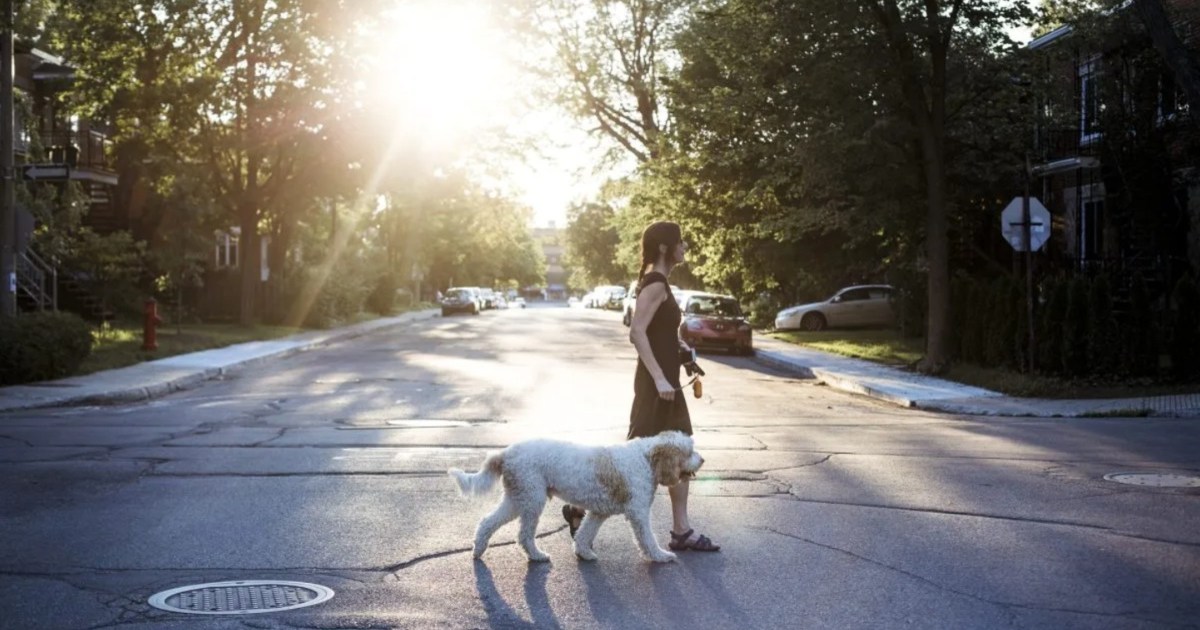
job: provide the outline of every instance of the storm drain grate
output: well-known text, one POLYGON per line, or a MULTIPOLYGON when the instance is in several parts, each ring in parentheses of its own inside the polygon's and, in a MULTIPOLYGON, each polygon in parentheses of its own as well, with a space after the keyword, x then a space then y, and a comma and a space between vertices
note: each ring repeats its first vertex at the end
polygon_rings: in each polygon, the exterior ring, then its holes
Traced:
POLYGON ((1127 472, 1123 473, 1111 473, 1104 476, 1105 480, 1132 485, 1156 487, 1170 487, 1189 488, 1200 487, 1200 476, 1168 473, 1150 473, 1127 472))
POLYGON ((321 585, 299 582, 264 580, 246 580, 208 583, 177 588, 155 594, 147 601, 153 607, 172 612, 194 614, 249 614, 282 611, 315 605, 331 599, 334 594, 333 590, 321 585))

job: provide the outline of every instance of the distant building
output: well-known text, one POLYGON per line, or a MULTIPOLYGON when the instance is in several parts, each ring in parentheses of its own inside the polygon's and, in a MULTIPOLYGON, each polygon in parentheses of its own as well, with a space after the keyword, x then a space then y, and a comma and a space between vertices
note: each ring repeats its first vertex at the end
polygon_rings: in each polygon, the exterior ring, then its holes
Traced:
POLYGON ((549 300, 565 300, 567 296, 567 273, 563 266, 562 258, 564 249, 562 243, 564 229, 555 227, 553 223, 549 227, 533 228, 534 239, 541 244, 547 267, 546 272, 546 283, 544 287, 527 287, 524 292, 530 297, 539 297, 549 300))

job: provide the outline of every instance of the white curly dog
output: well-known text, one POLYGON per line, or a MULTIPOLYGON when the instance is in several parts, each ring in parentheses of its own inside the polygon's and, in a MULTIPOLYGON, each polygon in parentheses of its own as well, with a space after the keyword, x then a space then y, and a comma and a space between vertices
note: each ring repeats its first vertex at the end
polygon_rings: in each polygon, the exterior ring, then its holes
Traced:
POLYGON ((629 522, 642 553, 655 562, 675 561, 675 554, 660 547, 651 530, 650 511, 657 485, 671 486, 680 482, 682 476, 694 474, 703 463, 703 458, 693 450, 693 438, 680 432, 671 431, 610 446, 589 446, 560 441, 539 439, 515 443, 502 451, 489 454, 479 472, 471 474, 458 469, 448 470, 464 496, 478 496, 490 490, 497 480, 502 480, 504 495, 497 509, 482 519, 476 530, 473 551, 476 560, 482 556, 493 534, 505 523, 520 517, 519 542, 531 561, 544 562, 550 558, 536 546, 535 533, 539 519, 549 498, 558 497, 587 511, 574 538, 574 553, 583 560, 596 560, 592 544, 600 526, 610 516, 624 514, 629 522))

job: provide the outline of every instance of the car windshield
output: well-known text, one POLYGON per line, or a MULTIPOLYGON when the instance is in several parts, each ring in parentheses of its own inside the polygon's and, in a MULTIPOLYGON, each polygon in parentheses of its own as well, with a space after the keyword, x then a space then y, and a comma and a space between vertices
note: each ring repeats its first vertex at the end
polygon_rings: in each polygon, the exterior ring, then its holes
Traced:
POLYGON ((711 296, 696 296, 691 298, 687 308, 689 314, 732 317, 738 317, 742 315, 738 302, 732 298, 711 296))
POLYGON ((460 299, 470 299, 470 291, 463 289, 451 289, 446 292, 445 297, 449 298, 460 299))

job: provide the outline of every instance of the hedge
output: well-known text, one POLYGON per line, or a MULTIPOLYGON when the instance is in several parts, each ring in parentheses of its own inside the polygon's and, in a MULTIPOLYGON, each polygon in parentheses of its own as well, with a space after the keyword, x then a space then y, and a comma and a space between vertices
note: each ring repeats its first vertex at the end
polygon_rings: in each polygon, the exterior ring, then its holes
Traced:
POLYGON ((93 340, 91 326, 84 320, 75 314, 63 312, 35 312, 0 318, 0 383, 5 385, 61 378, 73 374, 90 353, 93 340))

